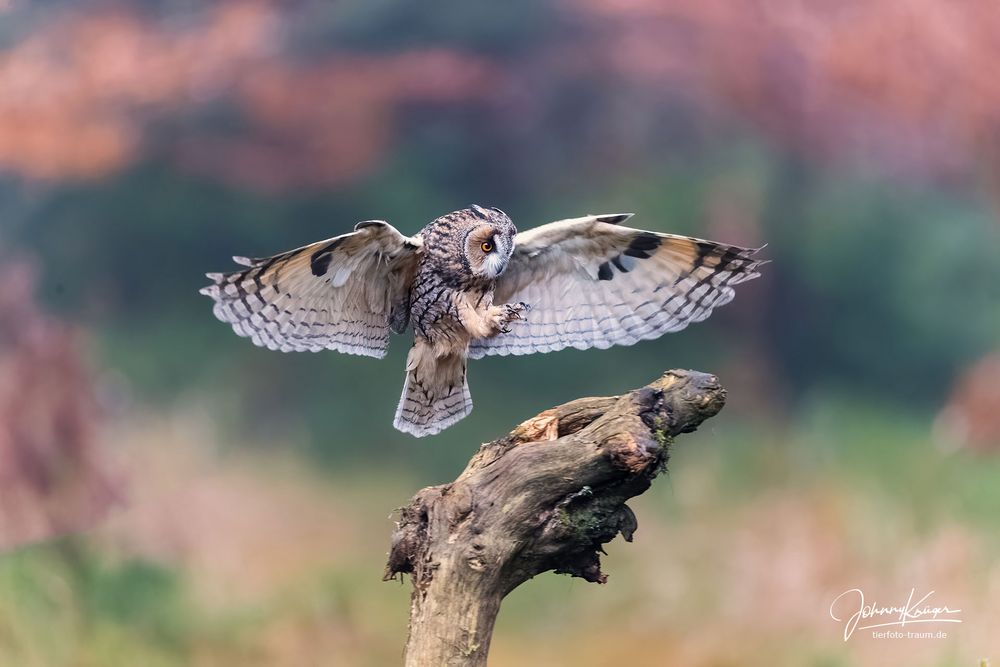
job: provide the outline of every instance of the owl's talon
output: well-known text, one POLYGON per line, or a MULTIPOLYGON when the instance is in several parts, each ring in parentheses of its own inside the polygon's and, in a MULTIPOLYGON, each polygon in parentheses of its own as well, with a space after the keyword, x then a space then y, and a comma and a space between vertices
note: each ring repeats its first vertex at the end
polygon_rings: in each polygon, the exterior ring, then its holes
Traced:
POLYGON ((498 334, 503 334, 511 332, 510 324, 515 321, 524 320, 523 313, 528 307, 522 302, 513 304, 506 304, 496 307, 493 326, 498 334))
POLYGON ((516 320, 524 320, 523 313, 527 311, 529 307, 525 302, 519 302, 515 304, 507 304, 504 306, 506 318, 508 322, 516 320))

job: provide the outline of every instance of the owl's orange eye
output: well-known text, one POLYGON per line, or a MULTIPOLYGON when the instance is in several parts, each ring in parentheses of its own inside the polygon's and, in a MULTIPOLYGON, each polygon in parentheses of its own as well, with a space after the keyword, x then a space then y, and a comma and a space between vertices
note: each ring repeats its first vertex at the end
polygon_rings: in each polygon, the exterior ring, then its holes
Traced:
POLYGON ((484 253, 489 253, 493 251, 494 247, 493 243, 489 241, 486 241, 481 244, 481 248, 484 253))

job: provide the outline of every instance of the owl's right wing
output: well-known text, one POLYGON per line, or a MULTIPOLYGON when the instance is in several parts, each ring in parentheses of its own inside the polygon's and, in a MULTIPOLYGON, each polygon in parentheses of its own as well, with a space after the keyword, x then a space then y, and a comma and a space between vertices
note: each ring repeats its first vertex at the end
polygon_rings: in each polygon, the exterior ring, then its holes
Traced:
POLYGON ((214 282, 200 291, 215 301, 213 312, 218 319, 229 324, 238 335, 250 338, 256 345, 279 351, 318 351, 326 349, 380 358, 385 355, 391 329, 399 331, 406 327, 407 308, 393 313, 393 305, 405 302, 422 244, 420 237, 406 237, 385 221, 367 221, 358 224, 353 232, 315 243, 268 258, 255 259, 233 258, 248 269, 226 274, 206 274, 214 282))
POLYGON ((568 347, 580 349, 628 345, 679 330, 710 315, 712 310, 733 300, 735 285, 759 276, 757 270, 764 262, 753 257, 757 250, 692 238, 631 228, 620 225, 632 214, 612 214, 557 221, 517 234, 514 252, 506 269, 497 282, 494 303, 525 302, 529 307, 524 320, 511 323, 509 332, 472 341, 469 354, 473 359, 488 355, 517 355, 558 350, 568 347))

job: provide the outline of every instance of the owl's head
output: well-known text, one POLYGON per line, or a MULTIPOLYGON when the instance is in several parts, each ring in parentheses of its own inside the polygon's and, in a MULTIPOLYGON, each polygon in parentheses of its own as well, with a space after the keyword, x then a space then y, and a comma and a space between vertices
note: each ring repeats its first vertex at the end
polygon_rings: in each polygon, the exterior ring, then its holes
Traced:
POLYGON ((476 205, 451 214, 461 221, 461 250, 466 264, 473 275, 480 278, 495 279, 505 270, 514 248, 514 240, 517 230, 510 218, 498 208, 486 208, 476 205))

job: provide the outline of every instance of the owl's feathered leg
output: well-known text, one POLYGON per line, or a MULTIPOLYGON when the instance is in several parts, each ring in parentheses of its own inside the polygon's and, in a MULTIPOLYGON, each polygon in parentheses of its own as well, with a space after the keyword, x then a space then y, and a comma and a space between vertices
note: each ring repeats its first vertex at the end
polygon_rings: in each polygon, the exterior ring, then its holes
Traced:
POLYGON ((395 429, 420 437, 436 434, 471 413, 473 405, 466 378, 467 350, 465 345, 460 351, 448 351, 443 353, 432 345, 418 338, 411 349, 407 359, 405 383, 394 421, 395 429))

